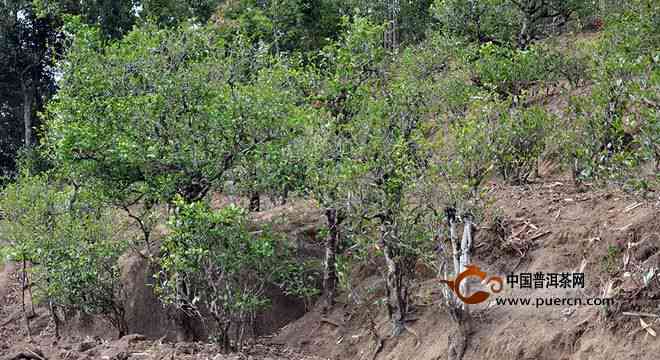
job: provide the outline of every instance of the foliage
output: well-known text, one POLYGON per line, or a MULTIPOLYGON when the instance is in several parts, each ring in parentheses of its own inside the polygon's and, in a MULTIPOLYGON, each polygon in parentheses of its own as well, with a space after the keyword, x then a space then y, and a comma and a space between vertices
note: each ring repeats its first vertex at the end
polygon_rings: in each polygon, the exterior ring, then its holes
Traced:
POLYGON ((447 186, 447 194, 457 203, 462 203, 461 199, 468 199, 479 193, 481 187, 491 173, 495 166, 495 141, 493 133, 490 129, 501 116, 496 106, 486 102, 481 108, 477 105, 477 110, 461 121, 451 124, 448 133, 442 141, 437 167, 438 174, 444 179, 447 186))
POLYGON ((340 16, 339 7, 336 1, 326 0, 269 0, 265 1, 247 0, 237 0, 235 1, 227 1, 218 8, 215 15, 215 21, 230 33, 239 33, 244 34, 254 43, 263 42, 271 44, 274 51, 283 51, 287 52, 300 51, 315 51, 328 44, 330 39, 335 39, 339 32, 340 16))
POLYGON ((287 131, 300 120, 295 90, 287 87, 289 77, 286 65, 269 56, 267 48, 252 46, 239 37, 229 44, 211 28, 200 28, 186 24, 176 29, 160 29, 150 25, 130 33, 119 42, 104 47, 99 41, 98 31, 81 25, 62 69, 64 76, 57 99, 49 104, 47 120, 48 148, 55 162, 85 176, 99 181, 110 198, 130 203, 137 199, 170 202, 177 194, 189 200, 201 199, 214 185, 223 183, 230 171, 243 157, 275 144, 288 135, 287 131))
POLYGON ((515 37, 515 25, 519 20, 519 15, 503 0, 470 1, 462 0, 436 0, 433 5, 433 14, 439 22, 442 31, 453 36, 465 37, 472 42, 482 42, 494 41, 504 44, 510 43, 515 37))
POLYGON ((3 1, 0 5, 0 129, 0 177, 16 175, 16 158, 21 147, 26 145, 31 146, 36 139, 33 129, 39 126, 37 112, 42 110, 44 104, 56 91, 54 66, 63 45, 58 31, 59 21, 52 17, 39 17, 29 1, 3 1))
POLYGON ((635 1, 630 8, 609 19, 603 38, 593 46, 593 77, 595 83, 591 96, 573 99, 572 115, 575 119, 570 131, 566 133, 566 145, 578 179, 594 179, 623 183, 643 180, 635 170, 644 162, 657 158, 656 140, 658 135, 657 129, 658 87, 657 46, 660 40, 654 30, 657 26, 657 18, 645 15, 649 7, 658 6, 646 1, 635 1))
POLYGON ((480 43, 493 42, 502 45, 515 45, 519 48, 525 49, 535 40, 540 40, 554 34, 566 31, 568 23, 587 18, 595 11, 590 1, 582 0, 572 0, 568 1, 558 0, 545 1, 533 0, 488 0, 484 1, 464 0, 436 0, 433 7, 435 16, 441 24, 441 28, 447 33, 467 38, 471 41, 480 43))
POLYGON ((32 266, 31 270, 37 297, 46 301, 54 307, 71 311, 81 311, 88 314, 98 314, 107 318, 122 336, 128 331, 124 314, 123 292, 117 260, 126 249, 126 242, 116 228, 108 211, 100 208, 91 189, 73 187, 50 178, 47 174, 33 176, 23 173, 16 182, 7 186, 0 196, 0 206, 5 214, 1 224, 3 236, 9 243, 6 251, 13 261, 25 261, 32 266))
POLYGON ((426 118, 428 95, 426 81, 404 72, 395 72, 401 75, 382 79, 383 84, 379 91, 383 96, 371 97, 361 113, 357 115, 352 131, 351 145, 352 175, 351 196, 351 216, 361 223, 365 230, 377 233, 376 247, 381 251, 387 265, 384 276, 386 281, 388 314, 393 325, 393 334, 398 336, 405 328, 405 323, 409 310, 409 291, 414 275, 415 265, 421 253, 428 250, 428 229, 425 225, 429 215, 424 199, 413 197, 419 190, 416 185, 427 175, 431 155, 425 140, 428 128, 426 118))
POLYGON ((546 111, 538 107, 533 107, 528 109, 513 109, 507 114, 503 114, 496 125, 494 130, 496 138, 495 146, 496 166, 504 179, 515 184, 526 183, 535 170, 540 156, 545 149, 547 134, 553 119, 546 111))
POLYGON ((532 40, 538 40, 558 32, 565 30, 568 22, 575 16, 582 18, 586 17, 593 12, 592 2, 587 0, 509 0, 510 6, 514 7, 520 14, 520 23, 518 28, 517 43, 518 47, 524 49, 531 44, 532 40))
POLYGON ((367 17, 372 23, 381 24, 387 23, 395 19, 398 26, 398 31, 401 44, 406 45, 414 44, 424 39, 427 31, 432 21, 432 17, 431 10, 432 0, 404 1, 380 0, 375 1, 363 0, 338 0, 340 9, 344 12, 341 15, 367 17))
POLYGON ((140 0, 141 9, 139 16, 150 20, 162 25, 169 26, 174 26, 182 22, 193 20, 202 24, 209 20, 217 8, 224 1, 216 0, 140 0))
POLYGON ((521 50, 498 46, 492 43, 487 43, 479 47, 477 60, 471 66, 473 72, 472 79, 474 83, 498 94, 503 98, 512 97, 517 98, 525 92, 536 86, 541 86, 547 82, 555 79, 557 70, 556 57, 539 47, 532 47, 526 50, 521 50))
MULTIPOLYGON (((310 74, 302 63, 301 59, 297 57, 291 57, 286 59, 281 59, 281 66, 271 66, 269 71, 273 79, 279 79, 286 88, 289 96, 287 100, 290 110, 298 116, 297 121, 291 121, 278 137, 266 144, 248 152, 237 162, 229 177, 232 181, 232 190, 238 194, 252 196, 263 194, 269 196, 272 201, 281 200, 284 204, 292 193, 303 190, 306 179, 309 153, 304 149, 304 136, 307 126, 321 115, 308 101, 310 74)), ((273 93, 273 98, 278 95, 273 93)))
MULTIPOLYGON (((638 165, 637 154, 631 149, 631 139, 626 130, 622 114, 624 108, 621 102, 624 92, 623 86, 616 86, 600 89, 606 91, 594 93, 598 96, 586 98, 573 98, 574 106, 573 111, 576 116, 571 131, 565 133, 565 146, 569 148, 564 153, 568 156, 572 156, 576 180, 592 179, 611 180, 624 180, 632 168, 638 165)), ((618 85, 624 85, 621 81, 618 85)))
POLYGON ((613 245, 609 245, 607 249, 607 253, 601 260, 601 266, 604 271, 610 274, 614 274, 619 271, 619 267, 620 257, 623 251, 620 246, 613 245))
POLYGON ((171 233, 147 254, 160 265, 157 289, 162 301, 191 316, 213 315, 215 338, 230 348, 229 328, 238 329, 238 347, 257 312, 268 307, 266 288, 273 285, 310 303, 317 296, 318 261, 298 262, 281 236, 250 225, 245 211, 232 205, 215 211, 206 202, 209 194, 264 196, 282 199, 299 196, 314 202, 326 217, 324 278, 350 292, 350 272, 356 262, 377 260, 386 282, 386 302, 396 335, 405 328, 417 263, 442 258, 444 219, 455 228, 458 212, 467 230, 489 205, 486 186, 495 174, 516 185, 531 180, 539 158, 549 149, 574 169, 575 179, 614 183, 648 191, 660 168, 658 1, 628 0, 617 9, 599 10, 597 34, 551 37, 578 29, 597 12, 589 1, 486 0, 386 1, 341 0, 91 1, 8 1, 0 6, 8 15, 1 18, 0 60, 0 167, 12 170, 25 130, 19 129, 21 113, 27 125, 45 105, 42 146, 25 148, 19 162, 25 173, 4 190, 0 205, 7 217, 1 224, 12 244, 1 253, 31 262, 41 297, 61 308, 105 314, 121 329, 123 316, 117 259, 120 254, 135 243, 116 234, 110 213, 120 207, 140 227, 147 243, 163 206, 169 207, 171 233))
POLYGON ((352 164, 348 161, 351 148, 351 130, 355 124, 354 119, 368 95, 369 89, 384 58, 384 52, 382 48, 382 27, 376 26, 365 18, 356 18, 351 22, 345 24, 346 30, 338 43, 328 46, 322 52, 322 67, 314 72, 314 77, 319 80, 317 102, 321 108, 315 122, 311 122, 300 145, 308 150, 305 189, 322 207, 344 207, 346 193, 342 191, 350 180, 352 164))
POLYGON ((136 22, 136 18, 134 8, 137 2, 133 0, 95 0, 91 1, 73 0, 33 0, 32 3, 34 8, 41 17, 47 17, 64 18, 67 16, 80 16, 85 23, 97 25, 105 38, 112 39, 118 39, 128 32, 136 22))
POLYGON ((216 322, 217 337, 228 351, 230 342, 228 330, 233 325, 241 329, 241 333, 252 324, 255 313, 269 305, 264 293, 266 286, 287 278, 286 285, 293 285, 290 272, 298 270, 289 261, 282 243, 279 239, 266 233, 248 231, 245 213, 241 208, 229 206, 213 212, 204 202, 186 203, 181 197, 175 201, 179 212, 168 222, 172 231, 163 242, 157 291, 163 301, 194 315, 199 315, 207 308, 216 322))

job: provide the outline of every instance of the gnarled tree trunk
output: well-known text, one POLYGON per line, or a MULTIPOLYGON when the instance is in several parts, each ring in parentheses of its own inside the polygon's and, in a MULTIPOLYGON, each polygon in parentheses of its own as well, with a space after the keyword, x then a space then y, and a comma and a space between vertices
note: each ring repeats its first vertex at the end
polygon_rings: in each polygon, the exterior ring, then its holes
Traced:
POLYGON ((401 256, 397 236, 391 220, 386 218, 381 225, 381 229, 380 246, 383 251, 386 264, 386 280, 387 302, 388 315, 392 324, 392 336, 399 336, 406 328, 406 317, 408 310, 408 286, 404 271, 401 265, 401 256))
MULTIPOLYGON (((446 300, 446 304, 450 317, 456 326, 456 332, 448 334, 448 351, 447 358, 450 360, 462 360, 469 342, 469 337, 472 330, 472 321, 468 305, 464 303, 447 287, 443 291, 446 300)), ((463 217, 464 225, 464 229, 462 238, 459 242, 456 232, 456 225, 457 221, 456 212, 456 208, 449 207, 445 210, 448 223, 449 231, 449 239, 452 246, 452 256, 453 268, 451 273, 445 273, 446 278, 452 277, 454 280, 470 264, 470 260, 472 247, 472 231, 473 227, 472 216, 468 214, 463 217)), ((469 279, 458 284, 460 293, 464 295, 468 295, 470 291, 469 279)))

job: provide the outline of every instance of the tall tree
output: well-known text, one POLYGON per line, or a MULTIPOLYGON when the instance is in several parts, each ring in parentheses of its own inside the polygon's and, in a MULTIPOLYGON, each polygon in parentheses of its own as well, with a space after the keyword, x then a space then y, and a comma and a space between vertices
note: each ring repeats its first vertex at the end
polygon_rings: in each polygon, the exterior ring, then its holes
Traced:
POLYGON ((0 172, 11 171, 19 144, 30 148, 35 142, 34 130, 37 125, 36 113, 42 109, 45 102, 55 92, 55 80, 54 65, 58 52, 61 48, 61 39, 57 30, 59 24, 54 17, 38 17, 30 1, 3 1, 0 5, 0 43, 0 117, 7 126, 0 135, 2 163, 0 172))
POLYGON ((74 0, 33 0, 34 6, 40 15, 61 18, 66 15, 75 15, 80 16, 85 23, 99 26, 104 36, 111 39, 118 39, 130 30, 137 20, 137 11, 140 4, 140 0, 94 0, 90 1, 74 0))
POLYGON ((199 22, 204 23, 209 20, 216 10, 218 6, 225 1, 219 0, 140 0, 141 10, 139 13, 140 18, 153 20, 162 25, 175 25, 181 22, 194 18, 199 22))
POLYGON ((72 166, 72 170, 101 181, 114 198, 150 197, 156 201, 170 202, 177 194, 189 201, 200 200, 215 184, 222 184, 241 159, 266 146, 272 145, 287 134, 289 126, 301 118, 296 106, 296 95, 285 87, 289 75, 286 65, 269 56, 268 49, 254 47, 239 36, 231 43, 226 43, 213 27, 199 28, 188 23, 174 29, 162 30, 151 24, 131 32, 118 43, 102 48, 99 31, 82 25, 64 64, 64 76, 59 96, 48 108, 48 139, 55 161, 72 166))
POLYGON ((305 149, 311 154, 308 158, 308 172, 305 185, 307 193, 323 208, 328 228, 328 234, 326 239, 323 284, 325 305, 332 304, 336 292, 337 280, 336 258, 340 237, 341 222, 347 217, 347 188, 352 166, 349 156, 354 118, 368 96, 372 83, 378 79, 374 76, 384 60, 383 35, 383 28, 375 25, 366 18, 356 17, 349 23, 345 23, 346 31, 338 42, 324 48, 324 63, 329 65, 316 74, 321 79, 320 88, 315 90, 321 95, 316 101, 316 106, 323 112, 314 123, 304 143, 305 149))
MULTIPOLYGON (((254 47, 240 36, 227 43, 214 26, 202 27, 185 23, 173 29, 161 29, 154 25, 147 25, 131 32, 117 42, 104 46, 98 29, 79 24, 73 44, 64 63, 64 75, 58 97, 49 104, 47 115, 47 147, 55 163, 97 184, 99 191, 114 204, 128 210, 135 204, 166 203, 176 213, 180 206, 173 201, 180 197, 186 204, 200 200, 213 189, 220 189, 231 177, 232 172, 244 159, 267 148, 276 148, 288 135, 291 128, 306 115, 298 111, 296 94, 287 87, 290 77, 288 65, 271 56, 268 47, 254 47)), ((182 280, 179 291, 190 303, 196 296, 186 290, 191 288, 182 280)), ((185 329, 193 319, 179 311, 176 318, 185 329)), ((197 334, 183 333, 186 338, 197 334)))

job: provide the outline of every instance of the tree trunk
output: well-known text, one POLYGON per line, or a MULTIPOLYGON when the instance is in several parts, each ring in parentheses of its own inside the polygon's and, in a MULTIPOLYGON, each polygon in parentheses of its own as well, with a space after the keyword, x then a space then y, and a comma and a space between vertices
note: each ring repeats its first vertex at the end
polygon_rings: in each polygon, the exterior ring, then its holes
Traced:
POLYGON ((470 332, 471 332, 471 317, 469 313, 460 308, 456 308, 450 311, 452 319, 456 325, 456 332, 448 334, 448 360, 462 360, 465 354, 468 345, 470 332))
POLYGON ((326 239, 323 284, 325 306, 328 308, 333 305, 338 281, 336 266, 336 253, 339 236, 339 220, 336 208, 328 208, 325 213, 328 227, 328 234, 326 239))
POLYGON ((523 20, 521 28, 518 37, 518 47, 523 50, 526 49, 529 43, 529 25, 530 27, 529 21, 526 15, 524 17, 523 15, 523 20))
MULTIPOLYGON (((452 262, 453 266, 451 274, 455 279, 462 270, 460 262, 461 253, 460 250, 460 243, 457 236, 456 231, 456 209, 452 207, 445 208, 446 216, 448 221, 449 229, 449 239, 452 246, 452 262)), ((452 293, 448 292, 448 305, 451 307, 459 307, 463 305, 458 298, 452 293)))
POLYGON ((32 342, 31 337, 30 318, 34 315, 32 314, 28 315, 26 307, 26 295, 25 297, 27 287, 29 286, 28 282, 27 269, 27 262, 24 258, 22 262, 21 283, 21 291, 22 309, 24 320, 25 321, 28 341, 32 342))
POLYGON ((392 336, 399 336, 405 329, 405 324, 407 312, 408 296, 406 280, 400 265, 397 261, 397 252, 396 243, 398 240, 394 234, 390 221, 386 221, 382 224, 380 245, 383 251, 386 264, 386 280, 387 304, 388 314, 392 324, 392 336))
POLYGON ((34 96, 34 90, 32 85, 28 85, 24 81, 21 85, 23 97, 23 110, 24 132, 24 145, 28 147, 32 146, 33 142, 32 127, 32 111, 34 96))
POLYGON ((57 311, 55 307, 54 303, 50 298, 49 300, 49 308, 50 314, 54 324, 55 337, 59 340, 60 338, 60 320, 58 314, 57 316, 57 311))
POLYGON ((122 315, 122 317, 117 319, 117 324, 118 338, 120 339, 125 336, 128 335, 128 326, 125 320, 122 315))
MULTIPOLYGON (((447 358, 450 360, 461 360, 463 357, 467 348, 472 327, 472 321, 468 305, 463 303, 456 294, 448 290, 444 290, 450 317, 456 325, 456 332, 448 334, 448 353, 447 358)), ((454 265, 453 274, 454 279, 470 264, 470 260, 473 240, 472 235, 473 223, 473 219, 471 215, 467 214, 463 216, 464 228, 462 239, 459 241, 456 235, 456 211, 452 206, 445 209, 449 226, 450 238, 453 248, 453 261, 454 265)), ((466 296, 469 295, 470 289, 469 278, 460 283, 460 293, 466 296)))
POLYGON ((230 334, 231 322, 224 322, 226 323, 219 324, 220 329, 221 345, 224 353, 230 353, 231 351, 231 345, 230 334))
POLYGON ((388 17, 389 19, 387 28, 385 32, 385 37, 384 42, 385 48, 391 51, 396 51, 399 46, 399 16, 401 9, 399 0, 390 0, 388 7, 388 17))
POLYGON ((401 334, 405 328, 405 320, 407 304, 406 301, 407 299, 405 286, 402 281, 401 270, 395 260, 390 246, 386 242, 384 249, 385 259, 387 267, 387 271, 386 284, 388 313, 393 326, 392 333, 393 336, 397 336, 401 334))
MULTIPOLYGON (((460 272, 463 272, 470 263, 470 257, 472 246, 472 215, 467 214, 463 217, 464 225, 464 229, 461 244, 460 269, 460 272)), ((460 291, 464 296, 468 296, 470 291, 470 279, 466 279, 466 281, 463 281, 460 285, 460 291)), ((463 308, 469 315, 469 307, 465 304, 463 308)))
POLYGON ((176 299, 185 299, 185 300, 181 307, 175 307, 171 310, 173 311, 172 318, 177 326, 176 331, 177 341, 181 342, 194 341, 201 339, 196 327, 199 319, 192 313, 196 310, 191 306, 192 300, 186 281, 176 274, 176 299))

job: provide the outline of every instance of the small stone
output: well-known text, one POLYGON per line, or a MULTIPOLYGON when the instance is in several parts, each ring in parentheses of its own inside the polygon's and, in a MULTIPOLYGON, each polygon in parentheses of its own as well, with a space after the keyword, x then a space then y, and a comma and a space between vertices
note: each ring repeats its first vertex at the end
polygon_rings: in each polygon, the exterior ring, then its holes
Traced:
POLYGON ((92 348, 93 349, 90 349, 85 353, 88 357, 93 358, 94 358, 98 357, 99 353, 96 349, 92 348))

